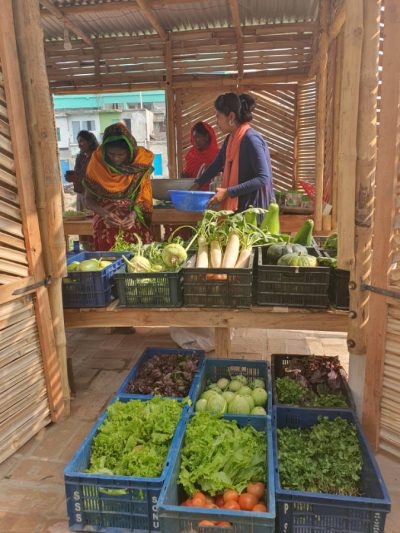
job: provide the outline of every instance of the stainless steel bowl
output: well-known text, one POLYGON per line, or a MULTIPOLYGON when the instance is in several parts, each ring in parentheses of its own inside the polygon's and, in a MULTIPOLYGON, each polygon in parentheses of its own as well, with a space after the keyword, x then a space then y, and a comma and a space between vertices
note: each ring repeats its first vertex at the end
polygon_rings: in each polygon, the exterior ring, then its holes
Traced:
POLYGON ((153 177, 152 184, 153 198, 162 201, 169 201, 170 197, 168 191, 171 190, 189 190, 195 179, 189 178, 182 178, 174 179, 170 178, 166 179, 162 178, 158 179, 153 177))

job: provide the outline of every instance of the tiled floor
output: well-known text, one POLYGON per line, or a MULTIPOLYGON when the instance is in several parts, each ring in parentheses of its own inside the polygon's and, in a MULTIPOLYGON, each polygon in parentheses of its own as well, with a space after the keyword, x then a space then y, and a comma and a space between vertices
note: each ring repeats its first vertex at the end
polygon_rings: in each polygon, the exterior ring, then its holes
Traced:
MULTIPOLYGON (((10 458, 0 465, 0 533, 65 533, 69 532, 66 514, 63 475, 64 467, 128 372, 135 360, 146 347, 176 347, 170 337, 168 328, 139 328, 134 335, 111 333, 108 328, 67 330, 68 352, 73 362, 75 391, 71 406, 71 417, 56 425, 49 425, 10 458)), ((236 330, 232 342, 233 356, 247 358, 269 358, 272 353, 308 353, 332 355, 338 354, 343 362, 347 363, 347 353, 344 335, 333 333, 299 332, 272 330, 236 330)), ((392 499, 392 511, 387 517, 385 533, 397 533, 400 529, 400 464, 386 456, 379 454, 377 458, 392 499)))

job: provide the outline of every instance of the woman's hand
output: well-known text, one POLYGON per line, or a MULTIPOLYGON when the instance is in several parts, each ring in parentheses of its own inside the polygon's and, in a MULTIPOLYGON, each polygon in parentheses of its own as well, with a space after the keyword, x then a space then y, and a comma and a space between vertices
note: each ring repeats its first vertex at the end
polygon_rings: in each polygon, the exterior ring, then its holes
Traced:
POLYGON ((113 213, 111 212, 106 211, 101 215, 106 225, 106 226, 113 227, 119 227, 123 224, 122 223, 121 219, 113 213))
POLYGON ((132 212, 120 221, 120 226, 121 224, 122 229, 126 230, 130 228, 135 222, 137 217, 135 212, 132 212))
POLYGON ((215 195, 211 198, 208 204, 210 206, 215 204, 220 203, 225 199, 227 198, 228 194, 228 190, 225 188, 217 188, 216 191, 215 195))

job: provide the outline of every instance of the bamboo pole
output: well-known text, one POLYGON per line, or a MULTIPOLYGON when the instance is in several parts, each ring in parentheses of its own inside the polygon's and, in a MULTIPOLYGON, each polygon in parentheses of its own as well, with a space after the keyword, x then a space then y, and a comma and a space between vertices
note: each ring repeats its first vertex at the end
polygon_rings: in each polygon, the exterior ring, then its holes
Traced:
POLYGON ((328 22, 329 8, 328 4, 325 0, 321 0, 319 5, 320 13, 320 17, 319 21, 320 27, 320 31, 318 51, 319 57, 319 67, 317 77, 317 126, 316 130, 317 134, 316 161, 316 177, 315 186, 316 190, 315 199, 314 222, 316 231, 322 231, 323 196, 325 152, 326 108, 327 100, 327 72, 328 50, 328 22))
POLYGON ((336 49, 335 74, 334 87, 333 121, 333 135, 332 139, 333 144, 332 151, 332 199, 331 197, 332 209, 331 216, 332 230, 337 231, 338 192, 338 166, 339 156, 338 158, 339 140, 340 114, 340 90, 342 82, 343 56, 343 32, 338 35, 336 49))
MULTIPOLYGON (((40 237, 40 232, 34 199, 34 187, 27 125, 20 72, 15 60, 17 56, 17 48, 13 13, 11 0, 5 0, 2 5, 2 15, 0 19, 0 51, 2 70, 4 74, 4 81, 8 113, 10 120, 10 127, 18 189, 19 204, 21 209, 26 248, 32 277, 28 278, 30 285, 42 281, 46 275, 42 257, 43 252, 40 237)), ((60 363, 58 358, 53 330, 47 326, 51 321, 51 315, 47 288, 41 287, 36 290, 36 297, 33 299, 43 360, 45 379, 47 387, 52 422, 59 420, 69 409, 69 404, 64 406, 64 399, 60 363)), ((23 279, 20 286, 23 288, 23 279)))
POLYGON ((355 207, 356 164, 357 156, 357 125, 362 44, 362 24, 363 0, 345 0, 346 18, 343 40, 343 64, 341 81, 340 102, 338 160, 338 233, 341 237, 338 242, 338 267, 346 269, 350 269, 354 264, 354 229, 355 207))
MULTIPOLYGON (((375 228, 373 238, 373 257, 371 273, 371 285, 386 288, 388 281, 389 259, 391 249, 390 236, 393 230, 394 218, 394 199, 396 195, 396 183, 398 179, 399 151, 399 144, 400 66, 400 55, 398 51, 398 42, 400 31, 400 6, 397 0, 385 0, 384 37, 381 82, 381 96, 379 134, 377 138, 376 190, 375 205, 375 228)), ((363 425, 373 449, 379 448, 380 422, 381 413, 380 408, 385 358, 386 334, 388 315, 388 300, 381 295, 370 293, 368 339, 366 357, 365 388, 366 393, 363 408, 363 425)))
POLYGON ((65 245, 62 218, 62 193, 53 110, 47 77, 43 43, 43 32, 41 28, 39 5, 37 0, 14 0, 12 4, 14 19, 18 58, 21 70, 22 86, 31 154, 33 174, 36 186, 36 202, 43 245, 43 257, 47 274, 51 276, 52 282, 48 290, 55 341, 61 369, 62 388, 66 409, 69 412, 69 390, 66 359, 66 342, 63 316, 62 293, 61 289, 62 277, 66 273, 65 258, 65 245))
POLYGON ((167 68, 166 101, 167 134, 168 144, 168 163, 169 177, 177 177, 176 137, 175 120, 174 91, 172 87, 172 59, 171 43, 168 39, 165 44, 165 60, 167 68))
POLYGON ((176 177, 180 176, 183 169, 183 140, 182 117, 182 92, 182 90, 175 91, 175 103, 174 112, 176 128, 176 143, 177 165, 177 173, 176 177))
MULTIPOLYGON (((350 384, 355 395, 356 404, 361 410, 363 397, 367 397, 368 393, 364 395, 364 388, 366 341, 369 318, 369 293, 360 290, 360 281, 369 283, 370 279, 373 207, 375 188, 376 148, 377 128, 376 123, 377 109, 378 75, 379 40, 380 2, 372 3, 364 0, 363 24, 364 28, 360 78, 359 105, 357 136, 357 152, 355 198, 355 223, 354 246, 355 262, 351 269, 350 277, 351 285, 355 289, 350 291, 350 315, 352 319, 349 324, 348 337, 348 343, 350 355, 350 365, 349 370, 350 384)), ((379 358, 379 353, 374 355, 379 358)))

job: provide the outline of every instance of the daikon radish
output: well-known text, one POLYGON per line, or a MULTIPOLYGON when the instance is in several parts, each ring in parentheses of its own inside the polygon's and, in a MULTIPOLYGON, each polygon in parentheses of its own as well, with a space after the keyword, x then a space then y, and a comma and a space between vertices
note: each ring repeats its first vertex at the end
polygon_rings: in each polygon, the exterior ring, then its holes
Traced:
POLYGON ((213 268, 220 268, 222 263, 222 249, 220 244, 218 240, 212 240, 210 244, 210 266, 213 268))
POLYGON ((222 268, 234 268, 238 258, 240 249, 240 241, 239 236, 234 230, 230 232, 227 240, 227 244, 223 255, 222 264, 222 268))
POLYGON ((241 249, 238 259, 235 265, 235 268, 247 268, 249 265, 249 263, 252 251, 252 247, 246 247, 241 249))
POLYGON ((206 237, 200 236, 198 238, 197 244, 198 242, 198 247, 196 259, 196 268, 208 268, 208 245, 205 238, 206 237))

